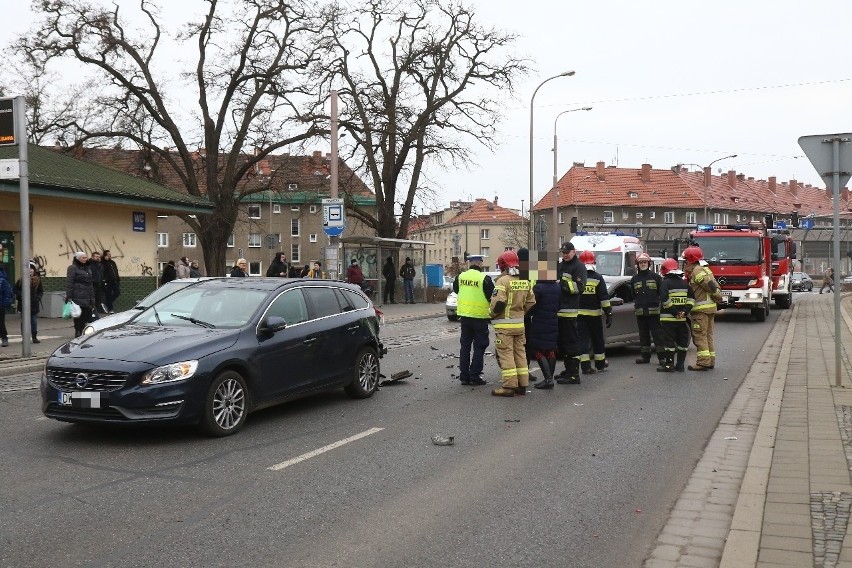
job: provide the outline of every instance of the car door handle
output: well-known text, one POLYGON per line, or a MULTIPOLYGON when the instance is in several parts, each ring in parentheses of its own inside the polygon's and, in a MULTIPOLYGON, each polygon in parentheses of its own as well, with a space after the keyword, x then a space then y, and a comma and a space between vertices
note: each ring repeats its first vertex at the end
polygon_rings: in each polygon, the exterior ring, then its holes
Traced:
POLYGON ((357 325, 346 328, 348 329, 346 330, 352 332, 359 330, 360 329, 360 325, 357 325))
POLYGON ((315 342, 317 338, 316 337, 312 337, 303 341, 303 344, 308 345, 309 345, 315 342))

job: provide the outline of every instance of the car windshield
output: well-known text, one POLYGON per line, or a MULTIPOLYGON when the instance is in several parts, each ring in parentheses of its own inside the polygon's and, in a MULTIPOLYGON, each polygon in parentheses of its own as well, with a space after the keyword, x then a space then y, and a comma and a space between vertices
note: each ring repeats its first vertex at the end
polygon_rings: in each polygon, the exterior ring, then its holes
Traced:
POLYGON ((174 293, 143 312, 133 323, 139 325, 188 327, 195 326, 222 328, 235 328, 244 326, 253 316, 268 295, 264 291, 239 288, 209 288, 189 287, 174 293))
POLYGON ((803 279, 803 273, 799 272, 794 272, 792 276, 793 278, 794 279, 799 280, 803 279))
POLYGON ((135 309, 143 310, 158 302, 176 292, 198 282, 194 280, 187 280, 185 281, 171 281, 161 286, 143 299, 135 306, 135 309))
POLYGON ((694 239, 702 251, 704 259, 710 263, 730 263, 755 264, 760 262, 760 242, 759 238, 743 237, 698 237, 694 239))
POLYGON ((619 252, 609 252, 595 251, 595 264, 598 273, 605 276, 618 276, 622 275, 622 266, 625 256, 619 252))

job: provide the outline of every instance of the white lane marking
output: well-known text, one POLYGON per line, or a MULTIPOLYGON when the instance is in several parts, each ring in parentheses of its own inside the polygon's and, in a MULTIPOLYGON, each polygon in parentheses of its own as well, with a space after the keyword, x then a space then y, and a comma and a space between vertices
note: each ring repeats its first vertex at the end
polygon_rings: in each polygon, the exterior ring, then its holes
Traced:
POLYGON ((272 466, 266 469, 277 471, 296 464, 329 451, 337 448, 346 444, 384 430, 384 428, 373 428, 325 446, 291 459, 272 466))

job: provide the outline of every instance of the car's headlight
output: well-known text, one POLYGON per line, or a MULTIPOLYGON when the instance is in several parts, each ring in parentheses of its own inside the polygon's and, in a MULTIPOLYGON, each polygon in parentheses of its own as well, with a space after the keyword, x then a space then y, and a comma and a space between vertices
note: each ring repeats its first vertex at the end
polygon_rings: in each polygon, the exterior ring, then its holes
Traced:
POLYGON ((191 378, 196 372, 198 365, 198 360, 193 360, 162 366, 145 373, 140 384, 148 385, 179 381, 191 378))
POLYGON ((83 331, 83 335, 90 335, 94 333, 96 331, 93 325, 89 324, 84 327, 83 331))

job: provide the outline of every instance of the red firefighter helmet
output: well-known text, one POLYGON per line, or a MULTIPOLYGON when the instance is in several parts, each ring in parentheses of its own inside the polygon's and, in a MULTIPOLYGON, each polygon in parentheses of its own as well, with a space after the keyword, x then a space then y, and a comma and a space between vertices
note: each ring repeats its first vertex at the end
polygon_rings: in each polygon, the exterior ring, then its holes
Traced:
POLYGON ((688 246, 683 252, 683 256, 687 263, 693 264, 703 259, 703 253, 699 246, 688 246))
POLYGON ((509 250, 504 252, 499 256, 497 260, 497 265, 502 272, 508 268, 513 267, 518 268, 520 265, 518 255, 513 251, 509 250))
POLYGON ((678 262, 673 258, 667 258, 662 262, 660 272, 664 275, 668 273, 673 270, 678 270, 678 262))
POLYGON ((592 251, 588 250, 583 250, 579 255, 579 259, 582 263, 587 265, 596 263, 596 259, 595 255, 592 251))
POLYGON ((650 263, 651 261, 650 257, 647 253, 643 252, 636 257, 636 264, 643 261, 648 262, 650 263))

